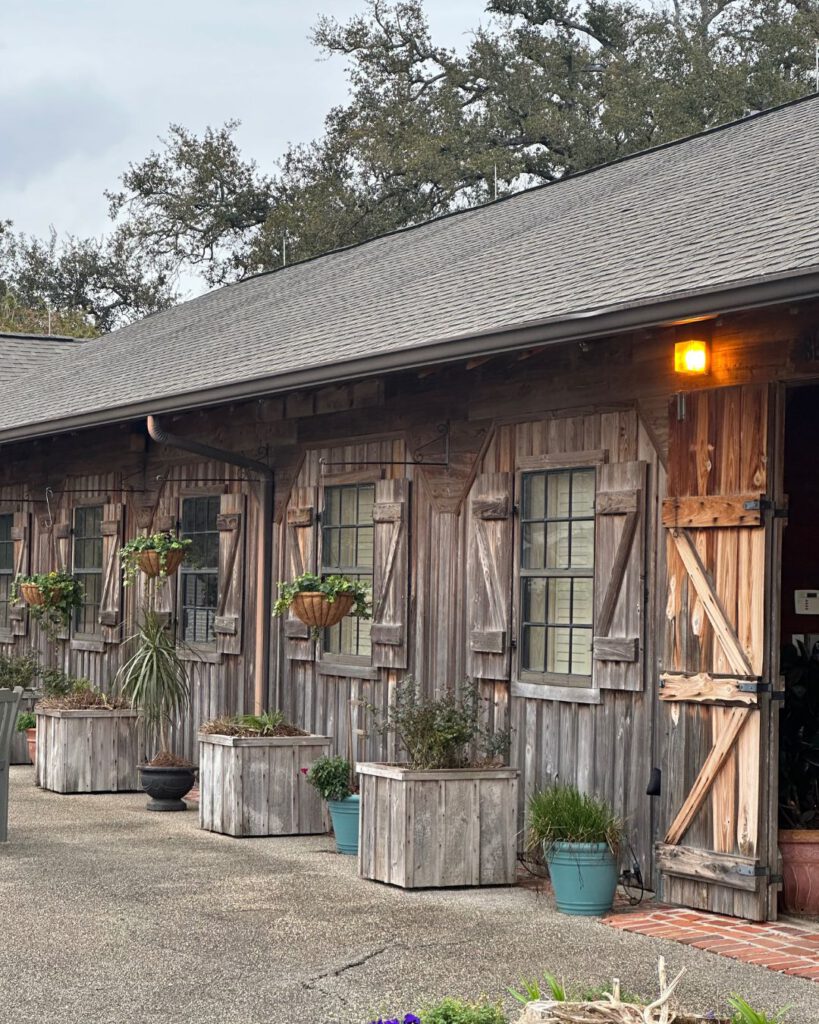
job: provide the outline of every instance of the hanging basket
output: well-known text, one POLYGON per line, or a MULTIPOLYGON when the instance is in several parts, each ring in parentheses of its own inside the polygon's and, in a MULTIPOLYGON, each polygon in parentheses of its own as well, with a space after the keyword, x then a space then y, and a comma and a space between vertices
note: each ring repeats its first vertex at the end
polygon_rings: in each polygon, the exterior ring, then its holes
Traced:
POLYGON ((46 605, 46 600, 44 593, 36 584, 30 583, 22 583, 19 588, 21 596, 26 604, 31 605, 46 605))
POLYGON ((319 592, 303 591, 296 594, 291 605, 294 615, 305 624, 315 629, 331 627, 335 625, 350 612, 354 602, 354 597, 350 594, 339 594, 333 602, 328 601, 327 597, 319 592))
MULTIPOLYGON (((146 550, 139 553, 138 564, 140 569, 146 576, 154 578, 163 574, 160 552, 153 550, 146 550)), ((184 560, 186 553, 184 549, 172 549, 165 554, 165 563, 164 574, 169 576, 175 573, 184 560)))

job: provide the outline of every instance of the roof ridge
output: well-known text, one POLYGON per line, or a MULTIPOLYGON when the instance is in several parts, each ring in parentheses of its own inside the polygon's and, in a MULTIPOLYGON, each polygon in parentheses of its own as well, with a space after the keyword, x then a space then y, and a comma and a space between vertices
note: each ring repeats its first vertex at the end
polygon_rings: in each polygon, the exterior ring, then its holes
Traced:
POLYGON ((653 146, 620 156, 614 159, 564 176, 553 181, 539 183, 476 205, 455 209, 413 224, 404 225, 363 240, 338 247, 294 262, 285 266, 256 273, 223 286, 232 288, 262 278, 287 271, 335 255, 351 251, 397 235, 425 228, 445 220, 494 208, 501 204, 603 171, 607 169, 740 126, 800 104, 819 99, 819 90, 769 107, 754 111, 741 117, 653 146))

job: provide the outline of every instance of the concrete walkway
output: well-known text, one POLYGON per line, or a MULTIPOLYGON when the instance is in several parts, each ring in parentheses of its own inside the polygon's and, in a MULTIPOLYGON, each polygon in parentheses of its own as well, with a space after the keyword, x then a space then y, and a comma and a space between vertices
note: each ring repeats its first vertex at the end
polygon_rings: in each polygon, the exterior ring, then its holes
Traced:
POLYGON ((819 985, 666 941, 617 931, 594 921, 560 917, 545 898, 527 889, 409 893, 357 879, 354 860, 334 854, 326 837, 235 840, 198 831, 195 813, 162 815, 145 812, 143 796, 59 796, 34 789, 31 768, 12 768, 10 842, 0 849, 0 1021, 9 1024, 364 1024, 380 1011, 405 1012, 446 994, 504 999, 505 987, 546 967, 570 983, 598 984, 617 974, 629 990, 654 994, 657 955, 664 954, 672 971, 688 966, 680 1001, 689 1010, 721 1009, 726 993, 739 992, 760 1009, 791 1005, 790 1024, 815 1024, 819 1019, 819 985))

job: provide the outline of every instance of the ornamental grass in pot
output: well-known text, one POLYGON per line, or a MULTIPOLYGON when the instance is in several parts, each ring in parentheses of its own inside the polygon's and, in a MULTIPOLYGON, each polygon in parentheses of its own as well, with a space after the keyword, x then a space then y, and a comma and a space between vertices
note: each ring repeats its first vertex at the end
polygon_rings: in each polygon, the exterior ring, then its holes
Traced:
POLYGON ((173 635, 167 627, 165 617, 153 609, 147 609, 136 634, 128 639, 136 649, 117 673, 117 680, 121 693, 142 716, 150 734, 158 736, 159 750, 149 761, 138 766, 143 788, 149 795, 148 809, 154 811, 183 811, 188 808, 182 799, 194 785, 197 770, 191 762, 171 752, 170 728, 173 722, 187 709, 190 699, 190 690, 185 664, 179 654, 173 635))
POLYGON ((301 621, 310 627, 314 638, 318 638, 321 629, 335 625, 348 614, 364 619, 371 618, 370 600, 372 591, 367 583, 339 575, 321 577, 311 573, 304 573, 292 581, 278 583, 279 596, 274 606, 273 615, 280 616, 290 611, 301 621))
POLYGON ((307 773, 307 780, 319 793, 326 802, 330 812, 338 852, 347 855, 358 855, 360 800, 352 764, 346 759, 339 756, 332 757, 328 756, 317 759, 307 773))
POLYGON ((624 833, 623 824, 606 802, 581 792, 574 786, 554 785, 533 794, 528 803, 529 848, 541 849, 548 866, 558 909, 565 914, 576 916, 601 916, 611 909, 619 875, 618 868, 619 847, 624 833))

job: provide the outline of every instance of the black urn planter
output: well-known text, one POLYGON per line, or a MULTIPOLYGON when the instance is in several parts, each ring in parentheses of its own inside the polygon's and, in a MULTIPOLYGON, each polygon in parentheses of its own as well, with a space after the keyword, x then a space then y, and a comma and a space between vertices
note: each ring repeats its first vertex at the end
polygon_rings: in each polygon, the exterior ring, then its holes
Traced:
POLYGON ((197 768, 192 767, 139 765, 143 790, 150 796, 146 809, 154 811, 186 811, 187 807, 182 798, 190 791, 195 782, 197 768))

